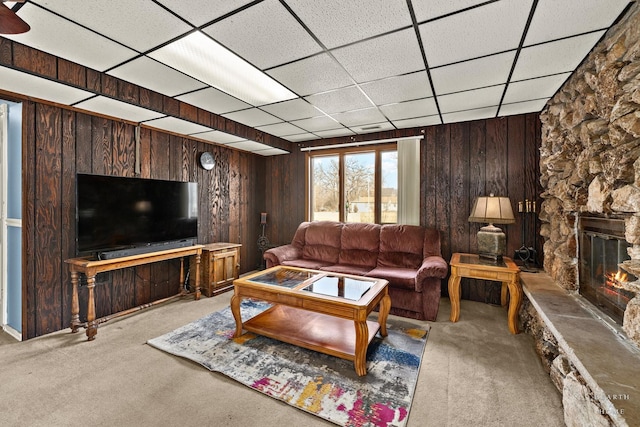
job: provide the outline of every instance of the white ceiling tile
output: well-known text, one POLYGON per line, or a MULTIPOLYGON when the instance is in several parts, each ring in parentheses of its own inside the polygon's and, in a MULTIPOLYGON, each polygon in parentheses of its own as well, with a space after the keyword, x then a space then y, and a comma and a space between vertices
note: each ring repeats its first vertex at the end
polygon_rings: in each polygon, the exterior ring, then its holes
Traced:
POLYGON ((444 124, 445 123, 453 123, 485 119, 496 117, 498 106, 489 107, 478 109, 462 111, 452 113, 442 114, 444 124))
POLYGON ((256 151, 265 150, 273 148, 273 147, 260 143, 254 141, 246 140, 247 141, 237 142, 226 144, 231 147, 246 151, 256 151))
POLYGON ((263 106, 260 108, 284 120, 289 121, 313 117, 323 114, 311 104, 304 100, 299 98, 291 100, 263 106))
POLYGON ((344 113, 331 114, 332 117, 339 122, 348 127, 352 127, 369 124, 381 123, 387 120, 380 112, 377 107, 349 111, 344 113))
POLYGON ((360 83, 421 70, 425 67, 413 27, 405 30, 361 42, 334 50, 332 53, 354 79, 360 83))
POLYGON ((598 41, 604 32, 602 31, 525 48, 521 51, 511 80, 520 80, 571 71, 575 69, 598 41))
POLYGON ((427 1, 412 1, 416 17, 417 22, 421 22, 429 19, 433 19, 445 15, 486 2, 486 0, 431 0, 427 1))
POLYGON ((245 5, 255 0, 191 0, 187 1, 181 0, 157 0, 157 1, 175 12, 175 13, 195 26, 199 26, 212 21, 245 5))
POLYGON ((336 137, 345 136, 356 135, 354 134, 356 133, 349 129, 345 128, 339 128, 341 129, 337 129, 321 131, 313 132, 322 138, 329 138, 336 137))
POLYGON ((0 66, 0 89, 7 91, 21 94, 40 99, 67 105, 70 105, 93 96, 93 93, 61 84, 12 69, 0 66))
POLYGON ((278 123, 276 124, 261 126, 257 127, 257 129, 262 131, 279 137, 289 135, 298 134, 303 130, 289 123, 278 123))
POLYGON ((500 85, 487 88, 477 89, 438 97, 438 103, 440 107, 441 113, 447 113, 464 110, 474 109, 499 105, 504 89, 504 85, 500 85))
POLYGON ((165 115, 160 113, 106 97, 102 96, 98 96, 81 102, 74 105, 75 107, 105 115, 135 122, 140 122, 164 116, 165 115))
POLYGON ((611 25, 629 2, 628 0, 571 0, 555 1, 545 0, 539 1, 525 39, 525 46, 602 29, 611 25))
POLYGON ((397 128, 401 129, 406 128, 428 126, 437 125, 441 124, 440 115, 431 115, 433 116, 420 117, 412 119, 402 120, 396 120, 392 122, 397 128))
POLYGON ((554 95, 560 86, 567 80, 571 73, 561 74, 510 83, 507 88, 507 91, 503 101, 505 103, 509 103, 525 101, 542 98, 548 98, 554 95))
POLYGON ((305 98, 309 102, 327 114, 347 111, 355 109, 360 109, 373 106, 369 99, 361 92, 359 88, 355 86, 350 87, 309 96, 305 98))
POLYGON ((241 137, 216 130, 204 132, 191 134, 191 136, 195 137, 220 144, 227 144, 235 142, 245 141, 247 139, 241 137))
POLYGON ((327 116, 318 116, 313 118, 298 120, 291 122, 293 124, 309 132, 315 132, 320 131, 340 128, 341 126, 338 122, 327 116))
POLYGON ((205 87, 205 84, 150 58, 143 56, 111 70, 106 73, 129 82, 152 90, 168 96, 173 96, 205 87))
POLYGON ((137 56, 136 52, 71 22, 64 19, 30 3, 26 3, 19 11, 19 16, 31 25, 31 30, 22 34, 2 36, 76 63, 90 67, 98 71, 104 71, 109 68, 137 56))
POLYGON ((521 39, 523 30, 528 18, 532 0, 509 0, 492 3, 441 19, 420 25, 420 32, 430 68, 517 48, 521 39))
POLYGON ((429 97, 432 93, 426 70, 414 73, 391 77, 384 79, 362 84, 361 88, 370 98, 376 105, 381 105, 429 97))
POLYGON ((290 135, 284 137, 282 138, 291 142, 309 141, 310 140, 319 139, 319 137, 318 136, 311 133, 300 133, 302 134, 290 135))
POLYGON ((299 95, 303 96, 334 89, 347 86, 354 82, 341 66, 332 58, 327 54, 321 54, 269 70, 267 73, 282 84, 299 95))
POLYGON ((250 108, 250 105, 217 89, 209 87, 208 88, 175 97, 177 99, 183 101, 195 106, 214 113, 219 114, 250 108))
POLYGON ((438 113, 434 98, 423 99, 417 100, 394 104, 385 105, 380 107, 383 113, 392 121, 433 115, 438 113))
POLYGON ((436 93, 440 95, 504 83, 508 78, 515 56, 515 51, 494 55, 437 68, 431 70, 431 75, 436 93))
POLYGON ((511 115, 524 114, 534 112, 539 112, 543 109, 549 99, 547 98, 529 101, 506 104, 502 105, 499 112, 499 116, 506 116, 511 115))
POLYGON ((306 0, 290 0, 286 2, 328 49, 332 48, 411 25, 411 18, 407 7, 406 0, 361 0, 355 1, 333 0, 312 1, 306 0))
POLYGON ((270 149, 258 150, 254 151, 255 154, 258 154, 264 156, 270 156, 279 155, 290 154, 289 152, 278 148, 268 148, 270 149))
POLYGON ((210 128, 185 120, 174 117, 169 116, 143 122, 145 125, 164 130, 186 135, 203 132, 211 130, 210 128))
POLYGON ((203 29, 204 32, 214 37, 217 41, 259 68, 264 69, 312 55, 321 51, 321 47, 286 9, 278 0, 266 0, 256 5, 203 29))
POLYGON ((82 0, 37 0, 40 4, 57 13, 61 14, 82 25, 93 29, 103 35, 141 52, 146 51, 178 36, 193 28, 152 1, 112 0, 93 0, 89 2, 82 0))
POLYGON ((257 108, 253 108, 251 109, 244 110, 223 114, 224 118, 225 117, 240 123, 253 127, 271 124, 281 122, 281 120, 257 108))

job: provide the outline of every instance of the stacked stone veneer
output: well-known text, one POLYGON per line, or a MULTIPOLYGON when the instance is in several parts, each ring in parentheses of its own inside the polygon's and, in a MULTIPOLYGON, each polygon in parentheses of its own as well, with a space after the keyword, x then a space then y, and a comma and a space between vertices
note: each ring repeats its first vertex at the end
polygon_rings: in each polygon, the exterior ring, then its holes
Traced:
MULTIPOLYGON (((541 233, 544 238, 544 268, 557 283, 568 290, 576 290, 578 286, 577 218, 581 214, 620 215, 625 218, 626 240, 633 245, 629 251, 631 263, 640 266, 640 5, 637 1, 622 20, 610 30, 577 70, 549 102, 541 114, 542 134, 540 167, 541 171, 541 183, 544 189, 540 217, 542 222, 541 233)), ((625 312, 623 328, 631 340, 640 346, 640 296, 636 296, 629 304, 625 312)), ((634 283, 630 290, 637 292, 638 283, 634 283)))

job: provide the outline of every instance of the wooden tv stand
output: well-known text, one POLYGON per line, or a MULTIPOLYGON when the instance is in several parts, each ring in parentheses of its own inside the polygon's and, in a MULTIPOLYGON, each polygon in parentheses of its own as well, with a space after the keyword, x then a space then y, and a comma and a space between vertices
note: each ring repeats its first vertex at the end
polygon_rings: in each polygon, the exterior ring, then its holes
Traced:
POLYGON ((194 294, 197 301, 200 297, 200 262, 203 245, 194 245, 188 247, 172 249, 106 260, 98 260, 87 258, 75 258, 64 260, 68 265, 71 276, 72 292, 71 317, 71 330, 74 334, 81 327, 86 327, 86 334, 89 341, 94 340, 97 333, 98 325, 112 319, 180 297, 188 294, 184 287, 184 260, 181 258, 179 290, 176 295, 116 313, 97 319, 95 317, 95 278, 98 273, 121 269, 188 256, 193 256, 195 260, 195 289, 194 294), (87 323, 80 322, 79 315, 79 304, 78 289, 80 273, 86 275, 88 292, 87 323))

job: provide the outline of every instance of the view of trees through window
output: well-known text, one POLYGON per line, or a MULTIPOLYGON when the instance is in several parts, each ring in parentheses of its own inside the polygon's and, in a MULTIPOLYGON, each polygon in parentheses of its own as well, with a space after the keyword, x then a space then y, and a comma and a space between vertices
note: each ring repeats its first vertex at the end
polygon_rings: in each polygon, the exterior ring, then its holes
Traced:
POLYGON ((397 167, 397 151, 371 151, 312 156, 310 164, 311 178, 311 209, 310 220, 330 220, 351 222, 386 223, 397 223, 397 198, 398 190, 397 167))

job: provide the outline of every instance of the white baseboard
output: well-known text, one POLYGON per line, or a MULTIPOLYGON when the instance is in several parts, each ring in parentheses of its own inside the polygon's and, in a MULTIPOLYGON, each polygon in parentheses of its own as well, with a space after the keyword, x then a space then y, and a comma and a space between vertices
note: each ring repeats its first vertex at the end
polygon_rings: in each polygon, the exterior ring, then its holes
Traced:
POLYGON ((22 334, 10 326, 8 325, 3 325, 2 328, 4 332, 5 332, 19 341, 22 341, 22 334))

